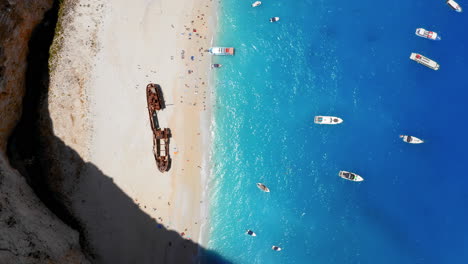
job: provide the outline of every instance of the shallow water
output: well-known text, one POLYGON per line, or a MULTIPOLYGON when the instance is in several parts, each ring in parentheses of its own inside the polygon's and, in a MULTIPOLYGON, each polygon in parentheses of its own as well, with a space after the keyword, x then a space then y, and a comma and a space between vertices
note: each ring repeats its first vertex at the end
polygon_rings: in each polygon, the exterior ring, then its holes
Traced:
POLYGON ((236 263, 466 263, 468 259, 467 226, 467 179, 462 172, 466 153, 468 127, 464 121, 468 66, 467 35, 462 33, 468 22, 467 14, 454 12, 442 1, 350 1, 264 1, 260 7, 252 8, 249 1, 221 0, 216 45, 236 47, 236 55, 232 57, 217 57, 212 60, 224 66, 217 70, 214 115, 213 166, 210 195, 212 203, 210 214, 211 222, 209 247, 236 263), (418 52, 438 62, 441 66, 440 71, 433 71, 408 59, 411 52, 418 52), (344 118, 344 123, 338 126, 320 126, 312 124, 314 115, 334 115, 344 118), (436 42, 416 37, 414 33, 417 26, 436 31, 442 35, 442 41, 436 42), (338 178, 338 170, 354 171, 364 177, 364 183, 354 183, 338 178), (399 133, 421 137, 427 143, 420 145, 405 144, 398 137, 399 133), (263 193, 254 185, 263 181, 272 193, 263 193), (268 19, 274 16, 282 17, 278 23, 269 23, 268 19), (248 228, 257 233, 256 238, 244 234, 248 228), (281 252, 271 251, 272 244, 284 248, 281 252))

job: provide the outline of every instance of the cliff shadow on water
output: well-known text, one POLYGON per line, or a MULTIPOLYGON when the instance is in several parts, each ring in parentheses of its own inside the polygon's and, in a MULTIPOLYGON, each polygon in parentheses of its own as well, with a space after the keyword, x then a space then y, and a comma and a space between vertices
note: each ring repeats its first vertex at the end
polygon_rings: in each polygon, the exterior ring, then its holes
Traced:
POLYGON ((80 233, 80 244, 93 263, 232 263, 215 252, 206 249, 194 242, 183 237, 176 232, 170 230, 140 209, 137 204, 94 164, 84 161, 76 151, 68 146, 53 133, 53 126, 48 109, 48 98, 49 76, 48 67, 49 49, 52 44, 59 6, 56 0, 53 8, 47 12, 42 23, 37 26, 29 43, 28 65, 26 75, 26 92, 23 102, 23 111, 21 119, 9 140, 7 153, 11 163, 24 177, 44 204, 59 218, 80 233))

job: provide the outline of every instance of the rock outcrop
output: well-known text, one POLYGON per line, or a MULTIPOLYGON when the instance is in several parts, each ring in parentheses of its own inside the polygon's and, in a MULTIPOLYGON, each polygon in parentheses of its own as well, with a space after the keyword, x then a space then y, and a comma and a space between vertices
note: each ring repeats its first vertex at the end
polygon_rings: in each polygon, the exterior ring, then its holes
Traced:
POLYGON ((20 173, 11 167, 5 152, 8 139, 21 116, 22 102, 25 90, 28 48, 28 44, 34 28, 40 23, 46 11, 52 7, 52 0, 0 0, 0 263, 88 263, 79 243, 79 233, 65 224, 45 206, 20 173))

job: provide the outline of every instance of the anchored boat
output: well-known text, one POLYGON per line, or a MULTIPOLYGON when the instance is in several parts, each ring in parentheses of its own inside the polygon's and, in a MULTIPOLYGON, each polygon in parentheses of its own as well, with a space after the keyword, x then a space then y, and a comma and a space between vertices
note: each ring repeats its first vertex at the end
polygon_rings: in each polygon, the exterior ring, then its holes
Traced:
POLYGON ((212 47, 208 50, 211 54, 216 55, 234 55, 234 48, 232 47, 212 47))
POLYGON ((407 143, 414 144, 419 144, 424 143, 424 141, 416 137, 412 136, 404 135, 400 135, 400 139, 401 137, 403 141, 407 143))
POLYGON ((280 20, 280 18, 278 17, 272 17, 271 19, 270 17, 270 22, 276 22, 280 20))
POLYGON ((252 6, 252 7, 256 7, 261 5, 263 3, 261 1, 257 1, 253 3, 252 6))
POLYGON ((436 62, 420 54, 415 53, 411 53, 410 58, 411 59, 425 66, 434 70, 438 70, 440 67, 440 65, 436 62))
POLYGON ((247 230, 246 234, 251 235, 249 236, 254 236, 255 238, 256 234, 251 230, 247 230))
POLYGON ((276 251, 280 251, 283 249, 277 246, 272 246, 272 250, 276 251))
POLYGON ((265 192, 270 192, 269 188, 265 186, 265 185, 261 183, 258 183, 256 184, 259 189, 265 192))
POLYGON ((344 179, 352 181, 359 182, 364 180, 361 176, 351 172, 344 171, 340 171, 339 174, 340 177, 344 179))
POLYGON ((343 121, 341 118, 332 116, 315 116, 314 121, 315 124, 328 124, 333 125, 342 123, 343 121))
POLYGON ((417 36, 433 40, 441 40, 441 37, 435 32, 426 30, 423 28, 417 28, 415 33, 417 36))
POLYGON ((447 5, 448 5, 454 10, 458 12, 462 12, 462 8, 460 7, 458 3, 453 0, 448 0, 446 1, 447 5))

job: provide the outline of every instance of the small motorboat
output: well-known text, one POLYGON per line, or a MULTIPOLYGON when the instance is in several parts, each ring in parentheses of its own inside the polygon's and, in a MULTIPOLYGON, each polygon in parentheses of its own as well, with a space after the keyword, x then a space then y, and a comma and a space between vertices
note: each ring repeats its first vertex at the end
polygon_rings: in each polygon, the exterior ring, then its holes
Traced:
POLYGON ((252 7, 256 7, 261 5, 263 3, 261 1, 257 1, 253 3, 252 6, 252 7))
POLYGON ((425 30, 427 29, 421 28, 417 28, 415 34, 420 37, 429 39, 434 40, 441 40, 440 34, 439 36, 436 32, 425 30))
POLYGON ((276 251, 280 251, 283 249, 277 246, 272 246, 272 250, 276 251))
POLYGON ((251 230, 247 230, 246 233, 247 234, 254 237, 257 235, 251 230))
POLYGON ((278 17, 272 17, 271 19, 270 17, 270 22, 276 22, 280 20, 280 18, 278 17))
POLYGON ((341 118, 332 116, 315 116, 314 121, 315 124, 328 124, 333 125, 342 123, 343 121, 341 118))
POLYGON ((218 68, 222 67, 222 64, 213 64, 212 63, 211 68, 218 68))
POLYGON ((458 3, 453 0, 448 0, 446 1, 447 5, 448 5, 454 10, 458 12, 462 12, 462 8, 460 7, 458 3))
POLYGON ((259 189, 265 192, 270 192, 269 188, 265 186, 265 185, 261 183, 258 183, 256 184, 259 189))
POLYGON ((340 171, 339 174, 340 177, 344 179, 352 181, 359 182, 364 180, 361 176, 354 173, 349 172, 345 171, 340 171))
POLYGON ((414 144, 419 144, 424 143, 424 141, 416 137, 412 136, 404 135, 400 135, 400 139, 401 137, 403 141, 407 143, 414 144))

